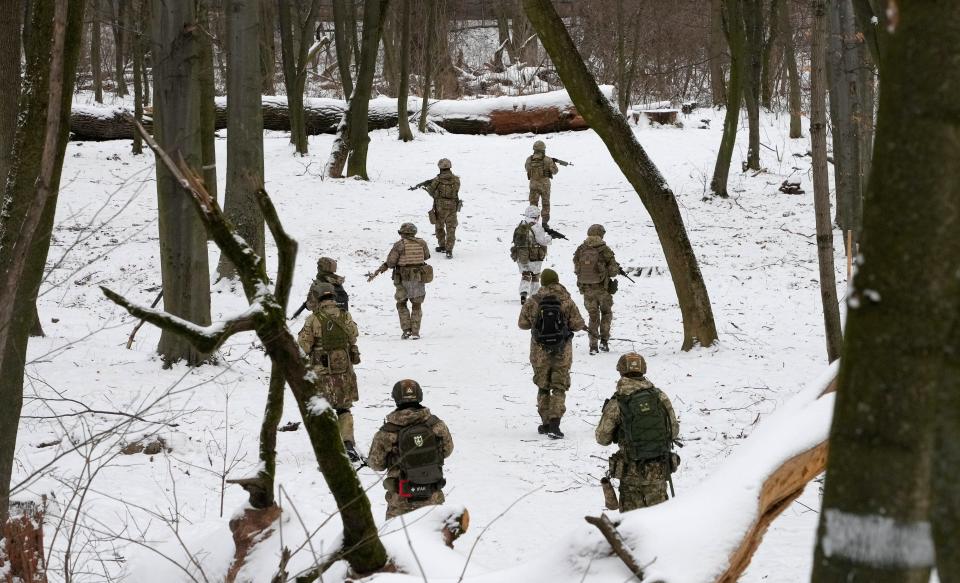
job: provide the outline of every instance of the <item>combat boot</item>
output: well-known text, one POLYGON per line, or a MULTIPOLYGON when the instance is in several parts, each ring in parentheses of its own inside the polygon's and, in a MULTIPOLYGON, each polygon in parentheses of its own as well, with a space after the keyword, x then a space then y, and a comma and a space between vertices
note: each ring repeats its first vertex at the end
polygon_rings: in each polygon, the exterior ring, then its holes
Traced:
POLYGON ((450 259, 453 257, 453 254, 451 250, 447 250, 446 252, 446 256, 449 260, 450 259))
POLYGON ((538 430, 538 434, 542 435, 547 433, 548 431, 549 425, 547 424, 539 424, 537 430, 538 430))
POLYGON ((598 354, 598 348, 596 344, 592 342, 591 343, 589 349, 589 353, 590 355, 594 355, 598 354))
POLYGON ((409 331, 404 330, 401 338, 404 339, 408 339, 411 337, 412 333, 409 331))
POLYGON ((437 245, 439 246, 435 247, 435 251, 439 253, 445 251, 444 247, 437 245))
POLYGON ((564 438, 564 433, 560 429, 560 418, 552 418, 549 423, 546 434, 552 439, 560 439, 564 438))
POLYGON ((525 304, 525 303, 527 299, 527 292, 521 292, 520 297, 520 301, 521 305, 525 304))
POLYGON ((601 339, 600 342, 599 346, 599 350, 605 352, 609 352, 608 340, 604 339, 601 339))
POLYGON ((346 451, 347 456, 352 463, 359 463, 363 461, 363 459, 359 452, 356 449, 355 444, 351 441, 345 441, 344 444, 346 451))

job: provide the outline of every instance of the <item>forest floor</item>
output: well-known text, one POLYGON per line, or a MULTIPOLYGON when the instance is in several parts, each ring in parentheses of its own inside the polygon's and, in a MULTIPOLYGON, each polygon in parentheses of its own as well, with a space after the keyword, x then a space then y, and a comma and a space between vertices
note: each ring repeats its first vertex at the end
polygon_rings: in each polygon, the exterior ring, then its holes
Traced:
MULTIPOLYGON (((593 437, 601 406, 614 389, 617 357, 632 348, 647 357, 650 379, 670 395, 680 420, 683 463, 674 478, 678 497, 712 472, 764 418, 824 370, 826 363, 818 285, 810 164, 808 139, 786 139, 787 118, 770 114, 762 117, 763 173, 739 173, 745 154, 745 128, 735 151, 730 200, 704 200, 720 138, 723 113, 704 109, 683 118, 684 127, 637 127, 636 134, 674 190, 709 290, 720 338, 716 346, 681 353, 682 327, 674 289, 650 219, 597 136, 590 131, 544 135, 549 154, 575 163, 561 170, 553 182, 551 226, 571 239, 554 242, 545 265, 554 268, 579 302, 570 257, 592 222, 606 225, 606 240, 637 283, 622 281, 615 302, 614 338, 611 353, 588 356, 586 337, 578 334, 561 442, 540 436, 528 355, 529 334, 517 328, 519 275, 509 256, 511 233, 527 203, 523 164, 535 136, 424 135, 404 145, 392 129, 371 134, 368 182, 320 178, 333 136, 311 136, 309 157, 294 157, 285 133, 265 134, 266 184, 287 229, 300 243, 290 314, 301 303, 322 254, 336 258, 351 296, 351 311, 361 330, 360 400, 354 409, 359 446, 364 449, 392 406, 389 389, 400 378, 415 378, 424 386, 426 405, 449 424, 457 448, 445 467, 447 502, 468 507, 474 526, 456 545, 467 550, 484 527, 522 495, 529 493, 484 534, 471 559, 479 568, 501 568, 526 561, 603 509, 599 482, 612 449, 598 446, 593 437), (455 258, 434 257, 436 280, 428 288, 421 340, 401 342, 389 274, 367 284, 363 276, 384 261, 401 222, 413 221, 432 248, 436 242, 426 218, 430 198, 407 187, 434 175, 440 157, 449 157, 461 179, 463 203, 455 258), (784 179, 799 181, 807 194, 790 196, 776 190, 784 179)), ((47 279, 38 306, 47 337, 32 340, 15 483, 29 477, 15 499, 49 498, 48 544, 53 540, 52 568, 62 577, 66 547, 75 523, 69 558, 75 581, 102 581, 105 574, 135 582, 216 579, 234 552, 231 540, 208 540, 247 499, 241 488, 223 485, 223 476, 248 476, 257 465, 257 439, 270 368, 252 333, 236 336, 220 350, 218 365, 164 370, 155 353, 159 331, 144 325, 130 351, 124 345, 136 322, 101 294, 101 284, 148 305, 158 293, 160 278, 153 155, 131 156, 129 142, 69 143, 47 279), (181 568, 152 552, 182 545, 191 549, 206 573, 181 568), (147 435, 162 437, 170 452, 120 455, 120 447, 147 435), (95 444, 73 447, 93 435, 95 444)), ((819 483, 812 483, 771 527, 743 582, 788 582, 808 578, 819 505, 819 483)), ((277 476, 284 508, 295 508, 311 530, 334 508, 302 431, 280 433, 277 476)), ((221 281, 213 286, 213 318, 233 315, 246 305, 238 286, 221 281)), ((226 134, 220 131, 217 146, 220 194, 225 186, 226 134)), ((373 486, 371 498, 378 522, 385 513, 381 487, 373 486)), ((838 281, 846 285, 840 233, 836 233, 838 281)), ((288 398, 282 422, 300 420, 295 404, 288 398)), ((210 245, 211 282, 220 254, 210 245)), ((361 479, 373 485, 378 474, 364 468, 361 479)), ((276 259, 271 241, 267 248, 272 271, 276 259)), ((303 315, 290 328, 300 331, 303 315)))

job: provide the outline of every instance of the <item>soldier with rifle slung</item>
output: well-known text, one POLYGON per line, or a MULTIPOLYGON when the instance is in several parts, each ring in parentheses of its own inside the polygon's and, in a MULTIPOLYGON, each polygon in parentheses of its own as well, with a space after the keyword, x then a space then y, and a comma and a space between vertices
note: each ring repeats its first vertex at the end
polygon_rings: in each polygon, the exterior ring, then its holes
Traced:
POLYGON ((452 258, 456 239, 456 228, 458 224, 457 214, 462 207, 462 202, 459 197, 460 183, 460 178, 451 172, 451 160, 444 158, 438 161, 439 174, 408 189, 424 188, 433 199, 433 207, 428 214, 429 223, 434 225, 438 244, 435 250, 439 252, 445 252, 447 258, 452 258))
POLYGON ((545 143, 541 140, 536 140, 533 145, 533 154, 526 159, 525 168, 529 182, 529 204, 538 207, 542 198, 542 209, 541 213, 543 225, 547 228, 550 218, 550 203, 551 181, 558 171, 558 165, 567 166, 572 164, 568 162, 547 156, 545 143))
POLYGON ((603 239, 606 231, 602 224, 594 224, 589 227, 585 241, 578 247, 573 256, 574 269, 577 276, 577 286, 584 299, 584 306, 589 315, 590 354, 597 354, 598 350, 608 352, 612 320, 613 295, 618 291, 618 283, 615 278, 618 274, 624 276, 632 282, 617 261, 614 253, 603 239))
POLYGON ((290 319, 296 319, 304 310, 308 309, 312 312, 316 311, 319 301, 318 289, 320 285, 325 283, 332 285, 335 291, 335 300, 338 307, 345 312, 349 312, 349 296, 343 286, 345 278, 337 274, 337 261, 329 257, 320 257, 317 262, 317 274, 308 292, 307 298, 290 319))

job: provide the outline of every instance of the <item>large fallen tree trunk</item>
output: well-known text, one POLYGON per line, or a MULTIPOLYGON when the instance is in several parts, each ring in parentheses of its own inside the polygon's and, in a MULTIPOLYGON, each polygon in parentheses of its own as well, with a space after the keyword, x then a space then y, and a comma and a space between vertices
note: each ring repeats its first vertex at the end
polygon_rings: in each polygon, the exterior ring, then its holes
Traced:
MULTIPOLYGON (((587 129, 587 124, 578 113, 564 90, 536 95, 513 97, 499 97, 471 100, 438 100, 429 104, 429 120, 450 133, 483 135, 488 134, 543 133, 587 129)), ((73 140, 88 141, 101 141, 133 138, 134 132, 132 124, 125 117, 128 112, 125 108, 75 105, 71 114, 70 125, 73 140)), ((346 102, 337 99, 309 98, 305 100, 305 122, 307 135, 333 134, 346 108, 346 102)), ((393 128, 399 124, 395 98, 380 97, 370 101, 368 120, 370 130, 393 128)), ((290 131, 289 114, 285 97, 263 96, 263 122, 265 130, 290 131)), ((226 129, 226 98, 217 98, 216 103, 216 129, 226 129)), ((611 100, 615 98, 612 86, 603 87, 604 95, 611 100)), ((153 127, 149 112, 145 112, 144 126, 149 130, 153 127)), ((412 109, 407 113, 414 115, 420 110, 412 109)), ((409 103, 414 104, 416 100, 410 98, 409 103)))

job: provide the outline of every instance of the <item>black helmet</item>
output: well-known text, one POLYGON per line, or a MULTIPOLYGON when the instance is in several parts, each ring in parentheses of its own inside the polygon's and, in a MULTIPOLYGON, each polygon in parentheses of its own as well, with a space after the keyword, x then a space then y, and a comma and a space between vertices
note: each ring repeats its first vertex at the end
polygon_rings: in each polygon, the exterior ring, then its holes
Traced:
POLYGON ((392 391, 392 397, 398 407, 407 404, 418 404, 422 402, 423 398, 423 392, 421 386, 416 381, 409 379, 404 379, 394 384, 392 391))

